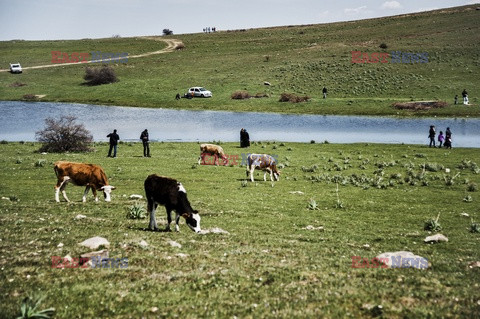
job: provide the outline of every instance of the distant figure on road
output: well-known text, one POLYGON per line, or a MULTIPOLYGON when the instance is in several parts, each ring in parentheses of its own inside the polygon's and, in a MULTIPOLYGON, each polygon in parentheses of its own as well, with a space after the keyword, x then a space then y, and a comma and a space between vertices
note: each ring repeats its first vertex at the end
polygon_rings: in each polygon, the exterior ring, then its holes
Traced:
POLYGON ((463 102, 464 105, 468 105, 469 101, 468 98, 468 94, 465 88, 462 92, 463 102))
POLYGON ((428 136, 430 140, 429 148, 430 147, 432 147, 432 144, 434 148, 435 146, 435 137, 436 135, 435 130, 435 126, 431 125, 429 130, 429 134, 428 136))
POLYGON ((243 128, 242 128, 240 132, 240 147, 243 148, 249 147, 250 145, 249 135, 247 131, 243 128))
POLYGON ((326 99, 327 95, 327 89, 324 85, 322 92, 323 94, 323 98, 326 99))
POLYGON ((109 138, 109 145, 110 143, 109 151, 107 157, 112 157, 111 154, 113 148, 113 157, 116 158, 117 156, 117 147, 119 139, 120 139, 116 129, 114 129, 114 131, 106 136, 109 138))
POLYGON ((443 131, 440 131, 439 135, 438 136, 439 148, 441 148, 445 139, 444 134, 443 136, 443 131))
POLYGON ((142 140, 143 146, 143 156, 146 157, 150 157, 149 139, 149 136, 148 131, 146 128, 141 134, 140 139, 142 140))

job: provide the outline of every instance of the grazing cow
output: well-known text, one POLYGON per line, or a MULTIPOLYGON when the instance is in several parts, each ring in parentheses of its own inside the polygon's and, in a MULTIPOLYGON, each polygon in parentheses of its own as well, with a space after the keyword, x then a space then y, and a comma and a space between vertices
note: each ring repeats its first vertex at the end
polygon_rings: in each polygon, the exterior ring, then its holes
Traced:
POLYGON ((152 230, 158 230, 158 229, 155 217, 155 211, 159 204, 166 207, 167 215, 167 222, 166 230, 170 232, 171 215, 171 211, 175 210, 176 214, 175 221, 175 230, 179 232, 179 222, 180 216, 184 217, 188 226, 197 233, 201 231, 200 224, 200 216, 197 210, 193 210, 187 198, 186 191, 182 184, 171 178, 159 176, 155 174, 152 174, 147 177, 144 183, 146 197, 148 202, 147 209, 150 215, 150 219, 149 228, 152 230))
POLYGON ((200 147, 200 155, 198 160, 198 164, 200 164, 202 160, 205 162, 205 157, 208 156, 213 156, 215 160, 215 165, 219 166, 218 165, 218 158, 221 157, 225 166, 228 165, 228 157, 226 156, 222 147, 217 145, 211 144, 201 144, 200 147))
POLYGON ((95 201, 98 201, 97 190, 103 190, 105 201, 111 201, 110 192, 116 188, 108 184, 108 179, 103 169, 99 165, 61 161, 57 161, 54 166, 54 170, 57 177, 57 183, 55 187, 55 198, 56 202, 60 202, 59 197, 59 192, 62 191, 63 196, 66 201, 69 202, 65 191, 66 185, 70 182, 78 186, 86 186, 82 201, 86 203, 86 197, 90 188, 92 189, 93 196, 95 197, 95 201))
POLYGON ((253 173, 256 167, 257 168, 265 171, 264 177, 264 181, 266 181, 266 174, 269 173, 270 175, 271 181, 273 181, 273 175, 278 182, 279 179, 280 171, 277 170, 277 162, 275 158, 269 155, 265 154, 248 154, 247 161, 247 172, 246 170, 247 179, 250 173, 250 178, 253 183, 254 180, 253 173))

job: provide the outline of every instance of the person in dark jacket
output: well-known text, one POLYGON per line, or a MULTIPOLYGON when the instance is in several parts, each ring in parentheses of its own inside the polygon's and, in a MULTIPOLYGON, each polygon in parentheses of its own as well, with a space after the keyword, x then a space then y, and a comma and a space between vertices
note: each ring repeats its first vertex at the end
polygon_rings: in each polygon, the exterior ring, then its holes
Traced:
POLYGON ((452 135, 451 131, 449 127, 447 127, 445 134, 445 138, 444 147, 447 148, 452 148, 452 135))
POLYGON ((435 126, 431 125, 429 130, 429 134, 428 136, 430 140, 429 148, 430 147, 432 147, 432 144, 434 148, 435 146, 435 138, 436 134, 435 130, 435 126))
POLYGON ((143 156, 146 157, 150 157, 149 139, 149 136, 148 131, 146 128, 141 134, 140 139, 142 140, 143 146, 143 156))
POLYGON ((113 148, 113 157, 116 158, 117 156, 117 147, 119 139, 120 139, 116 129, 114 129, 114 131, 106 136, 109 138, 109 145, 110 143, 109 151, 107 157, 111 157, 112 150, 113 148))
POLYGON ((323 96, 323 98, 326 99, 327 95, 327 88, 325 87, 324 86, 322 90, 323 96))
POLYGON ((243 128, 242 128, 240 132, 240 147, 243 148, 249 147, 250 145, 249 135, 247 131, 243 128))

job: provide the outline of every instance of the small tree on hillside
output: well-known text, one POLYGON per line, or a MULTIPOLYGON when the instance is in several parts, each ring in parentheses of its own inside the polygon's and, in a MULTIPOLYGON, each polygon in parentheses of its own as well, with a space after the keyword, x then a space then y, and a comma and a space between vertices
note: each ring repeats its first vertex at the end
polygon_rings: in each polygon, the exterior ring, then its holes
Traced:
POLYGON ((74 116, 62 116, 58 121, 53 118, 49 118, 45 119, 45 128, 35 133, 37 141, 43 143, 42 147, 38 150, 41 152, 52 152, 56 153, 69 152, 86 152, 91 151, 89 144, 93 142, 93 138, 89 131, 85 128, 83 124, 79 124, 75 123, 76 117, 74 116))
POLYGON ((173 31, 169 29, 163 29, 163 35, 173 35, 173 31))

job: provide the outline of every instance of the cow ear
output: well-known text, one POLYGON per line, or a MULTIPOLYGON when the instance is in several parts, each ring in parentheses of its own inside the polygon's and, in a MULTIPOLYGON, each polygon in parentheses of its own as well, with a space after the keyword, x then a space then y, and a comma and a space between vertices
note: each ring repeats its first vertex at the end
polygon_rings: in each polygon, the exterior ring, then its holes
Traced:
POLYGON ((194 214, 199 214, 198 210, 194 210, 193 213, 194 214))
POLYGON ((186 219, 191 217, 191 214, 189 213, 184 213, 180 215, 186 219))

